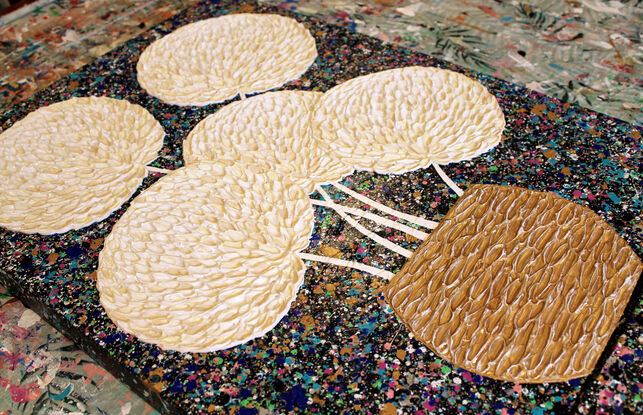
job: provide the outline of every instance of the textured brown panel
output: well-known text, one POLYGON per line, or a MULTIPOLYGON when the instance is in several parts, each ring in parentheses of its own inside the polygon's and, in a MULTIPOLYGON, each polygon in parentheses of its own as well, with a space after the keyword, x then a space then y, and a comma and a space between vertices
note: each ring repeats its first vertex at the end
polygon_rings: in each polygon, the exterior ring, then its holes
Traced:
POLYGON ((386 297, 398 316, 417 338, 446 360, 475 373, 498 379, 523 382, 544 382, 561 381, 584 376, 590 373, 618 322, 643 268, 641 261, 622 238, 592 211, 556 195, 512 187, 485 185, 474 185, 469 188, 430 236, 409 260, 386 288, 386 297))

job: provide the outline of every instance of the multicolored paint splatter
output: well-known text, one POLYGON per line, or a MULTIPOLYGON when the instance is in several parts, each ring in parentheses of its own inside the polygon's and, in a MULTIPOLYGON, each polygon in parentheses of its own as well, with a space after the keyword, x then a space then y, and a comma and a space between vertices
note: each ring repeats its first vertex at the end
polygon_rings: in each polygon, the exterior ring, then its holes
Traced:
MULTIPOLYGON (((328 23, 338 24, 387 42, 411 48, 462 66, 495 76, 626 121, 642 124, 640 63, 643 58, 637 28, 642 13, 637 0, 606 3, 595 0, 557 2, 534 0, 527 2, 500 0, 491 3, 479 0, 456 1, 378 0, 355 2, 344 0, 259 0, 261 2, 320 17, 328 23)), ((196 0, 147 1, 119 0, 115 1, 57 0, 27 16, 0 27, 0 61, 5 74, 0 79, 0 109, 4 110, 58 79, 187 6, 194 4, 196 0)))
MULTIPOLYGON (((380 279, 318 263, 310 266, 294 307, 270 333, 247 344, 216 353, 168 353, 118 331, 100 307, 93 277, 103 240, 126 206, 105 221, 64 235, 38 236, 0 231, 0 281, 36 311, 44 315, 98 361, 163 412, 248 414, 296 412, 317 413, 451 413, 461 410, 483 413, 560 413, 566 411, 643 411, 640 390, 641 345, 641 301, 638 291, 595 374, 566 383, 534 385, 501 382, 475 375, 444 362, 411 336, 384 301, 380 279)), ((342 81, 364 74, 398 66, 435 65, 463 72, 485 84, 498 99, 507 119, 506 137, 495 150, 473 160, 449 165, 444 169, 461 187, 473 183, 510 184, 553 192, 591 208, 611 224, 641 256, 640 183, 637 168, 641 163, 640 128, 443 61, 296 14, 289 14, 306 24, 316 39, 320 57, 304 76, 284 88, 324 91, 342 81)), ((157 26, 11 109, 0 120, 3 129, 40 106, 74 96, 105 95, 144 105, 162 124, 168 135, 157 166, 170 169, 182 166, 181 143, 195 124, 221 106, 213 105, 200 108, 168 106, 144 93, 135 81, 135 61, 143 49, 155 39, 188 22, 231 11, 280 12, 284 9, 225 1, 218 5, 203 3, 157 26)), ((457 199, 432 171, 424 170, 397 176, 360 172, 346 178, 343 184, 405 212, 439 220, 457 199)), ((317 207, 315 231, 308 250, 382 266, 397 272, 404 260, 362 237, 331 212, 317 207)), ((378 234, 413 250, 421 242, 385 228, 375 228, 378 234)), ((148 187, 157 178, 149 176, 142 187, 148 187)))
POLYGON ((533 0, 526 2, 499 0, 492 2, 479 0, 459 1, 378 0, 366 2, 355 2, 343 0, 265 0, 263 2, 276 5, 305 14, 314 14, 329 23, 339 24, 389 43, 400 45, 441 58, 449 62, 495 76, 566 101, 631 122, 643 124, 643 114, 641 108, 643 88, 639 66, 643 58, 636 20, 640 20, 642 12, 639 1, 604 2, 593 0, 555 2, 544 0, 533 0))
POLYGON ((141 2, 130 0, 109 1, 105 0, 57 0, 47 4, 24 16, 0 26, 0 113, 8 110, 13 105, 77 69, 156 24, 172 16, 196 0, 172 0, 168 1, 148 0, 141 2))
POLYGON ((77 350, 69 340, 54 333, 42 319, 30 309, 25 309, 15 298, 11 299, 7 295, 7 299, 0 300, 0 401, 3 413, 10 414, 23 414, 61 412, 103 413, 112 414, 120 413, 145 414, 159 413, 139 399, 134 399, 133 392, 123 384, 115 388, 118 383, 113 376, 100 367, 86 354, 77 350))

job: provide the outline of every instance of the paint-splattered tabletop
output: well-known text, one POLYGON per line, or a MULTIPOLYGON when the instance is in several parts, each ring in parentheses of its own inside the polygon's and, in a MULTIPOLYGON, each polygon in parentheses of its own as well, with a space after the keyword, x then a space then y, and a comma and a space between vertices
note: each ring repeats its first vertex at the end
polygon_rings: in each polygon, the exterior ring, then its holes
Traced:
MULTIPOLYGON (((384 41, 414 49, 462 66, 482 72, 626 121, 642 124, 641 97, 643 90, 640 67, 643 56, 638 30, 642 12, 639 0, 622 0, 617 2, 583 1, 552 2, 545 0, 522 2, 499 0, 492 3, 482 0, 460 1, 376 0, 357 2, 345 0, 263 0, 259 2, 318 17, 328 23, 337 24, 384 41)), ((185 7, 195 4, 196 0, 145 1, 123 0, 76 0, 70 1, 52 0, 28 14, 0 26, 0 64, 4 72, 0 77, 0 110, 6 110, 16 103, 185 7)))
MULTIPOLYGON (((467 411, 478 413, 553 413, 600 410, 622 413, 643 411, 640 390, 641 363, 643 359, 640 294, 636 292, 622 321, 592 376, 568 382, 536 385, 501 382, 475 375, 444 362, 410 335, 388 306, 382 294, 384 282, 368 275, 327 265, 309 264, 305 281, 291 310, 270 333, 246 344, 216 353, 168 353, 117 330, 99 305, 95 282, 96 261, 104 239, 127 205, 105 220, 81 230, 53 236, 31 236, 0 230, 0 279, 13 293, 63 331, 93 357, 163 412, 192 413, 282 413, 290 411, 328 413, 419 413, 467 411)), ((74 96, 104 95, 136 102, 149 110, 168 133, 157 166, 172 169, 182 166, 181 142, 195 124, 222 106, 178 107, 165 104, 143 92, 136 81, 135 66, 139 54, 152 41, 189 22, 224 13, 243 11, 285 13, 305 23, 317 42, 319 58, 303 77, 287 84, 284 88, 325 91, 342 81, 388 68, 413 65, 438 66, 460 71, 484 84, 498 99, 507 120, 505 138, 496 149, 470 161, 447 165, 444 170, 462 187, 475 183, 507 184, 552 191, 592 209, 612 225, 641 257, 640 196, 641 128, 485 75, 339 27, 318 19, 272 7, 226 1, 219 4, 200 3, 89 64, 26 101, 17 104, 0 119, 3 130, 38 107, 74 96)), ((399 176, 359 172, 344 179, 343 184, 400 210, 439 220, 458 199, 432 171, 424 170, 399 176)), ((403 259, 366 240, 328 210, 317 207, 315 228, 308 251, 382 266, 394 272, 404 263, 403 259)), ((2 380, 8 396, 24 399, 14 410, 24 411, 45 382, 61 408, 82 410, 66 382, 53 382, 47 373, 32 373, 27 362, 22 379, 2 380)), ((20 339, 36 317, 24 312, 15 324, 9 321, 11 303, 4 303, 0 316, 12 339, 20 339)), ((80 358, 70 359, 52 345, 48 355, 62 365, 82 367, 91 376, 93 364, 80 358)), ((375 228, 380 235, 413 250, 421 242, 385 228, 375 228)), ((18 367, 29 359, 13 350, 3 350, 3 364, 18 367)), ((99 388, 102 379, 88 377, 87 389, 99 388)), ((97 402, 80 402, 91 413, 97 402)), ((152 175, 145 180, 143 189, 159 178, 152 175)), ((129 400, 125 392, 115 400, 129 400)), ((76 377, 72 368, 61 371, 76 377)), ((137 403, 134 412, 145 408, 137 403)))

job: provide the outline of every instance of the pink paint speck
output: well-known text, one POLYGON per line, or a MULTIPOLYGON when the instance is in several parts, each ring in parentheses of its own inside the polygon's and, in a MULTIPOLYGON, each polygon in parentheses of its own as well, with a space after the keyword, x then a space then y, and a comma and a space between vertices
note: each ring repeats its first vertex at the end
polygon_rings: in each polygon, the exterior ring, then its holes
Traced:
POLYGON ((105 377, 106 371, 100 367, 94 364, 90 363, 84 363, 82 366, 87 376, 87 380, 90 380, 96 377, 96 379, 101 379, 105 377))
POLYGON ((517 394, 521 394, 523 389, 521 385, 517 383, 515 383, 513 387, 513 391, 517 393, 517 394))
POLYGON ((9 386, 9 391, 11 394, 11 399, 15 402, 22 403, 26 402, 31 401, 39 397, 42 393, 37 384, 33 383, 24 388, 13 385, 9 386))
POLYGON ((618 354, 619 354, 619 356, 629 355, 633 355, 634 353, 632 350, 624 346, 622 347, 621 347, 618 354))
POLYGON ((601 390, 599 393, 599 404, 604 405, 609 405, 613 396, 613 392, 612 392, 608 390, 601 390))
POLYGON ((17 339, 26 339, 30 331, 22 327, 16 326, 12 328, 12 332, 13 336, 17 339))

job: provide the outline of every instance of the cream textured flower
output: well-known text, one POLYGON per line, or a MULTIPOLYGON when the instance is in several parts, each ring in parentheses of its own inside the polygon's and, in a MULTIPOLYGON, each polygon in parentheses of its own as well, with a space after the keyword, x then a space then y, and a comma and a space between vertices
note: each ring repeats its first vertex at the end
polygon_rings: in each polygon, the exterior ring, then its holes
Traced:
POLYGON ((204 20, 186 25, 150 45, 141 55, 137 65, 138 81, 147 92, 170 104, 200 106, 227 100, 239 94, 247 94, 269 90, 301 76, 315 60, 317 53, 314 39, 303 25, 288 17, 268 14, 233 14, 204 20))
POLYGON ((200 160, 238 160, 244 164, 254 165, 266 170, 272 170, 300 184, 310 193, 314 190, 314 185, 338 180, 353 171, 352 167, 344 164, 334 155, 323 152, 309 133, 309 121, 313 106, 322 93, 295 91, 271 92, 229 104, 200 122, 191 132, 183 145, 185 162, 190 164, 200 160))
POLYGON ((97 282, 101 302, 110 318, 123 330, 165 349, 196 352, 205 352, 228 348, 264 334, 276 325, 289 309, 303 280, 304 264, 296 253, 306 247, 313 228, 313 212, 308 197, 301 187, 287 182, 272 172, 255 172, 239 163, 219 161, 215 163, 204 162, 184 167, 165 176, 137 197, 106 239, 104 249, 100 252, 97 282))
POLYGON ((402 173, 427 166, 432 162, 444 164, 474 157, 494 147, 500 140, 505 123, 503 114, 495 98, 479 83, 463 75, 443 69, 424 67, 408 67, 399 69, 388 70, 352 79, 331 89, 320 98, 312 118, 312 132, 322 147, 338 156, 346 163, 356 168, 384 173, 402 173))
POLYGON ((53 234, 81 228, 107 217, 131 197, 146 175, 145 165, 154 160, 163 144, 164 131, 153 116, 142 107, 125 101, 102 97, 72 99, 41 108, 31 113, 0 134, 0 179, 2 186, 0 193, 0 226, 16 231, 30 233, 53 234))

